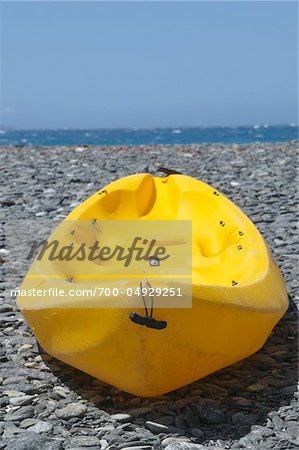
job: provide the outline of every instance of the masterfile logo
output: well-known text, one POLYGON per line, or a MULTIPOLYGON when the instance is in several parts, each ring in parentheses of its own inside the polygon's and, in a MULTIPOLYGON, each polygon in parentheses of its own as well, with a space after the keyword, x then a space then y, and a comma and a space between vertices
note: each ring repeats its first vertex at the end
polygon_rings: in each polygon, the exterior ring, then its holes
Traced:
POLYGON ((167 220, 124 220, 120 221, 104 220, 65 220, 55 227, 54 221, 42 219, 32 220, 17 220, 6 225, 6 242, 10 259, 17 259, 20 265, 20 272, 24 277, 29 268, 26 278, 26 283, 20 287, 11 286, 11 295, 21 298, 30 297, 34 305, 54 305, 61 307, 78 307, 125 308, 143 304, 143 300, 156 298, 155 307, 161 308, 192 307, 192 230, 191 221, 167 220))

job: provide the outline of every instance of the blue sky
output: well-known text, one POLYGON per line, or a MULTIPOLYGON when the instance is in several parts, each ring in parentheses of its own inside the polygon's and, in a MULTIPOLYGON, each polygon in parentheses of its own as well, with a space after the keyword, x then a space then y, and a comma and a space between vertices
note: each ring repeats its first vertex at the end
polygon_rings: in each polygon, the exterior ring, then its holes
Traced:
POLYGON ((2 29, 1 76, 1 125, 19 128, 65 128, 140 127, 237 125, 263 123, 275 124, 297 122, 297 69, 296 2, 43 2, 1 2, 2 29))

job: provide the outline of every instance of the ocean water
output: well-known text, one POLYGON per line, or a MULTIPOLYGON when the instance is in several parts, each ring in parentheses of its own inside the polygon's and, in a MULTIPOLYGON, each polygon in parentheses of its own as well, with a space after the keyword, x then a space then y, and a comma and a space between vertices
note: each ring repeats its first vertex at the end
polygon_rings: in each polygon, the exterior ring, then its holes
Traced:
POLYGON ((167 144, 220 143, 228 144, 235 143, 240 144, 244 143, 265 142, 281 142, 294 140, 298 140, 298 126, 292 125, 278 126, 256 125, 251 127, 211 127, 165 128, 143 129, 93 129, 89 130, 79 129, 43 130, 0 130, 0 146, 14 145, 23 146, 78 146, 86 144, 100 146, 152 145, 167 144))

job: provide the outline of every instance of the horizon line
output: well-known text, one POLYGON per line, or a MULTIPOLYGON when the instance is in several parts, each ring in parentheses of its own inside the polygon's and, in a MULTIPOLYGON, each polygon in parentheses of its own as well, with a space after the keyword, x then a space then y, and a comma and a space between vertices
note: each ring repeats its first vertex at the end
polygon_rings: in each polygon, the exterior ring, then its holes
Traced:
POLYGON ((142 127, 132 126, 117 126, 95 127, 24 127, 4 126, 0 126, 0 131, 4 132, 17 131, 93 131, 116 130, 128 130, 132 131, 149 130, 147 131, 156 130, 163 130, 171 129, 169 130, 192 129, 204 129, 227 128, 261 128, 282 127, 299 128, 299 122, 279 123, 268 123, 263 123, 242 124, 238 125, 184 125, 162 126, 152 126, 150 127, 146 126, 142 127))

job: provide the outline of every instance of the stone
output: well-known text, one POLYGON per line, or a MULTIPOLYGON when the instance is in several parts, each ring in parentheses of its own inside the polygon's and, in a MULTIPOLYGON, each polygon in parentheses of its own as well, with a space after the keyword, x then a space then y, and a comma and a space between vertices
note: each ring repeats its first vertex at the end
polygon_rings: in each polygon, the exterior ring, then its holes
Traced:
POLYGON ((195 438, 203 439, 205 438, 205 434, 201 429, 197 428, 193 428, 191 431, 192 436, 197 437, 195 438))
POLYGON ((55 194, 56 192, 57 191, 53 188, 47 188, 46 190, 45 188, 43 192, 46 194, 55 194))
POLYGON ((38 419, 30 418, 28 419, 24 419, 24 420, 20 422, 20 427, 26 429, 34 425, 39 421, 38 419))
POLYGON ((22 406, 27 405, 33 402, 37 397, 37 395, 22 395, 24 396, 11 397, 9 400, 10 404, 14 406, 22 406))
POLYGON ((150 421, 146 421, 146 425, 148 429, 152 431, 154 433, 169 433, 170 431, 168 427, 168 426, 161 424, 157 422, 150 421))
POLYGON ((283 420, 276 414, 271 417, 271 420, 274 426, 275 430, 281 431, 284 427, 285 425, 283 420))
POLYGON ((14 398, 19 397, 23 397, 25 395, 24 392, 17 391, 13 390, 4 390, 3 393, 3 395, 14 398))
POLYGON ((50 431, 54 428, 53 427, 52 423, 44 421, 38 421, 38 422, 26 429, 29 431, 34 432, 39 434, 41 433, 45 433, 50 431))
POLYGON ((200 444, 191 443, 185 442, 187 443, 182 442, 180 443, 174 443, 169 445, 165 447, 165 450, 203 450, 204 448, 204 446, 200 444))
POLYGON ((187 437, 183 436, 181 437, 168 437, 162 440, 162 446, 163 448, 166 447, 171 444, 186 443, 190 442, 190 439, 187 437))
POLYGON ((254 433, 258 432, 261 436, 266 437, 266 438, 272 435, 274 435, 274 431, 270 428, 263 426, 255 425, 251 427, 251 432, 254 433))
POLYGON ((4 303, 0 305, 0 314, 13 311, 13 306, 9 304, 4 303))
POLYGON ((132 421, 132 416, 130 414, 118 413, 110 416, 112 420, 115 420, 122 423, 129 422, 131 419, 132 421))
POLYGON ((16 426, 15 424, 11 422, 7 422, 4 427, 2 436, 4 440, 12 438, 17 436, 24 431, 16 426))
POLYGON ((253 449, 257 447, 258 443, 256 439, 255 435, 250 433, 240 439, 239 442, 240 446, 246 448, 253 448, 253 449))
POLYGON ((7 207, 15 205, 15 201, 11 199, 0 199, 0 204, 3 206, 7 206, 7 207))
POLYGON ((106 439, 110 446, 112 444, 117 444, 122 443, 124 442, 121 436, 120 435, 118 430, 113 430, 112 432, 106 433, 102 436, 99 435, 100 438, 102 438, 106 439))
POLYGON ((53 392, 59 396, 61 398, 68 398, 66 397, 70 394, 70 390, 68 388, 61 386, 56 386, 53 388, 53 392))
POLYGON ((299 436, 299 427, 298 423, 289 424, 291 423, 289 423, 286 428, 286 432, 293 438, 298 438, 299 436))
POLYGON ((109 445, 107 441, 104 439, 100 439, 100 449, 102 450, 106 450, 109 445))
POLYGON ((243 421, 246 416, 247 415, 242 412, 238 412, 234 414, 233 413, 232 419, 232 423, 235 425, 239 425, 243 421))
POLYGON ((34 347, 33 346, 32 344, 23 344, 18 350, 18 352, 21 352, 30 350, 34 347))
POLYGON ((247 391, 252 392, 260 392, 265 390, 265 386, 261 384, 253 384, 247 387, 247 391))
POLYGON ((20 421, 28 418, 32 418, 34 415, 34 408, 30 406, 25 406, 18 409, 19 410, 9 411, 5 416, 5 420, 8 421, 20 421))
POLYGON ((215 405, 210 403, 206 403, 198 407, 198 411, 200 419, 205 423, 213 425, 220 424, 218 425, 225 423, 226 419, 225 414, 216 406, 215 405))
POLYGON ((130 443, 127 445, 129 446, 123 447, 122 446, 122 450, 153 450, 153 447, 150 445, 145 445, 131 446, 129 445, 130 443))
POLYGON ((63 448, 62 441, 55 439, 46 438, 39 435, 35 433, 29 432, 24 432, 18 438, 14 439, 10 439, 6 444, 6 450, 62 450, 63 448))
MULTIPOLYGON (((195 413, 191 408, 192 407, 186 407, 183 417, 184 417, 184 421, 187 423, 189 428, 192 428, 197 426, 199 422, 198 416, 195 413)), ((178 423, 177 426, 179 426, 178 423)))
POLYGON ((25 382, 24 383, 24 379, 23 382, 18 383, 14 385, 15 390, 16 389, 23 394, 33 395, 34 394, 38 394, 41 392, 38 386, 34 386, 33 384, 25 382))
POLYGON ((2 384, 5 385, 15 385, 15 384, 24 380, 24 377, 22 376, 13 376, 5 378, 2 384))
POLYGON ((252 404, 253 403, 249 400, 245 398, 241 397, 233 397, 233 400, 237 405, 245 407, 250 407, 252 404))
POLYGON ((133 415, 137 417, 141 415, 145 415, 151 413, 154 409, 154 408, 149 406, 147 407, 141 407, 135 408, 130 410, 129 412, 133 417, 133 415))
POLYGON ((130 448, 134 448, 134 449, 142 447, 147 446, 147 444, 139 440, 137 441, 128 441, 124 443, 118 444, 118 450, 122 450, 126 449, 127 450, 129 445, 130 448))
POLYGON ((62 408, 55 411, 55 413, 58 418, 66 420, 77 417, 82 417, 85 415, 86 411, 86 406, 82 404, 78 403, 70 403, 70 404, 62 408))
POLYGON ((159 422, 160 423, 164 425, 167 425, 168 426, 173 424, 174 422, 174 417, 172 416, 162 416, 158 418, 159 422))
POLYGON ((67 443, 66 447, 67 449, 72 448, 78 448, 82 447, 86 448, 91 447, 99 447, 100 445, 100 439, 95 436, 75 436, 67 443))

